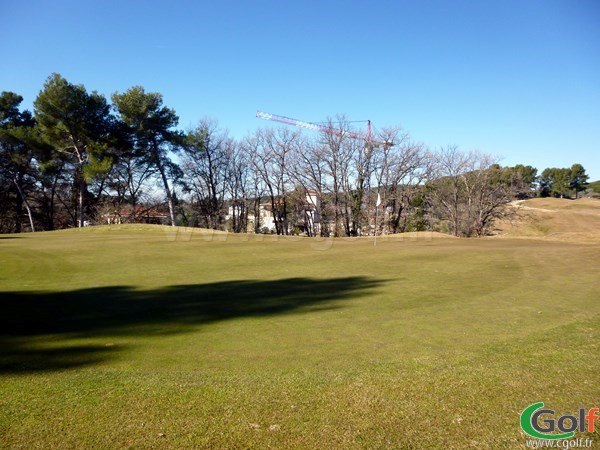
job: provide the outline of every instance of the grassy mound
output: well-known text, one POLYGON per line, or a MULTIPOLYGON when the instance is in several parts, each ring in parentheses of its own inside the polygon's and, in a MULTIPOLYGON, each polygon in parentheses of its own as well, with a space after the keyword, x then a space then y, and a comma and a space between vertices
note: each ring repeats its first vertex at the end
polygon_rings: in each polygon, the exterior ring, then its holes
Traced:
POLYGON ((388 235, 389 237, 396 238, 411 240, 420 240, 443 239, 455 239, 456 237, 452 235, 444 233, 432 231, 421 231, 419 232, 407 232, 388 235))

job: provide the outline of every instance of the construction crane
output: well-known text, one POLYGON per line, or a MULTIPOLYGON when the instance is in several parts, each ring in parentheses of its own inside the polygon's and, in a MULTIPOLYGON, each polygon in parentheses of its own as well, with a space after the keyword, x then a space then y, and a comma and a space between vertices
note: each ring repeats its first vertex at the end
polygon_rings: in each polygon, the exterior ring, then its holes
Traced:
POLYGON ((259 111, 256 112, 256 117, 267 120, 275 121, 289 125, 311 130, 317 131, 340 136, 346 136, 355 139, 364 140, 369 145, 376 147, 380 145, 390 147, 394 145, 392 142, 386 141, 378 141, 372 140, 371 127, 371 121, 367 119, 367 131, 366 135, 361 133, 350 131, 337 129, 321 124, 309 122, 259 111))

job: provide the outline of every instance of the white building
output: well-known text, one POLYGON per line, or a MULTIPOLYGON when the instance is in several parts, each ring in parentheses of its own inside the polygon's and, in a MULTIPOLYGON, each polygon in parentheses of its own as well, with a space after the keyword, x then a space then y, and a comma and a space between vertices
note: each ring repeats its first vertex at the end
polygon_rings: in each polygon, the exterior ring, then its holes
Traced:
MULTIPOLYGON (((319 235, 321 230, 320 217, 320 201, 319 192, 312 190, 308 190, 305 197, 305 201, 299 205, 300 211, 296 210, 297 222, 290 224, 311 236, 319 235)), ((267 231, 272 233, 276 232, 275 217, 273 213, 273 208, 270 202, 260 202, 259 209, 258 229, 267 231)), ((228 208, 228 212, 225 218, 227 220, 232 220, 235 214, 238 218, 242 212, 240 206, 231 204, 228 208)), ((253 210, 248 213, 248 219, 247 232, 255 232, 257 220, 253 210)))

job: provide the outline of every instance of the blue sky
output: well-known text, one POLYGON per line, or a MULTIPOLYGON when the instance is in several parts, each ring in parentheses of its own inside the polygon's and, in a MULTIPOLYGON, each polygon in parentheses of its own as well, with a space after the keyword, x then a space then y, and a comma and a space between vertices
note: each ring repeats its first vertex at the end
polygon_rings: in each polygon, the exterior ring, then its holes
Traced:
POLYGON ((3 64, 0 73, 0 90, 15 91, 25 98, 23 105, 29 109, 46 78, 53 72, 107 95, 137 85, 163 93, 165 104, 178 112, 182 129, 190 128, 202 117, 214 117, 238 139, 256 128, 275 125, 255 118, 256 109, 309 121, 319 121, 343 113, 351 120, 371 119, 376 127, 400 125, 414 137, 434 149, 453 143, 465 151, 475 149, 502 157, 502 165, 531 164, 541 170, 549 166, 563 167, 582 162, 592 179, 600 179, 600 2, 596 0, 446 1, 210 1, 24 1, 0 0, 0 52, 3 64))

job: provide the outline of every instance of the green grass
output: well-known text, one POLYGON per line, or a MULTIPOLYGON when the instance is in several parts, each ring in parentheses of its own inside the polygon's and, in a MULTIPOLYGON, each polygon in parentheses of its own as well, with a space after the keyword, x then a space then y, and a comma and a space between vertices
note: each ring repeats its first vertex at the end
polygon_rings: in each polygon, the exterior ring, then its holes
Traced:
MULTIPOLYGON (((159 227, 121 226, 0 237, 0 448, 36 448, 524 448, 525 438, 519 427, 519 413, 531 403, 541 401, 561 414, 600 405, 600 305, 598 294, 600 245, 524 240, 401 239, 357 240, 319 240, 214 234, 183 231, 176 235, 159 227)), ((599 432, 589 436, 600 446, 599 432)))

